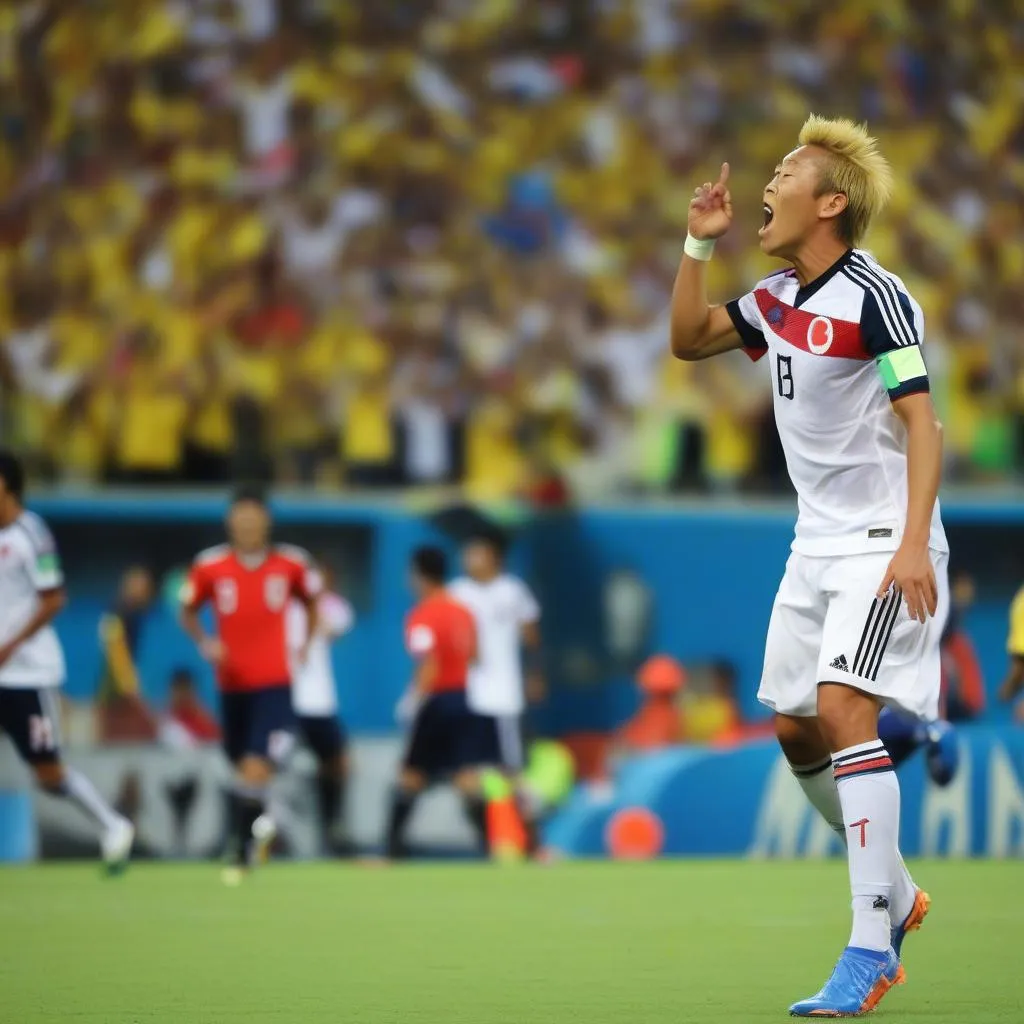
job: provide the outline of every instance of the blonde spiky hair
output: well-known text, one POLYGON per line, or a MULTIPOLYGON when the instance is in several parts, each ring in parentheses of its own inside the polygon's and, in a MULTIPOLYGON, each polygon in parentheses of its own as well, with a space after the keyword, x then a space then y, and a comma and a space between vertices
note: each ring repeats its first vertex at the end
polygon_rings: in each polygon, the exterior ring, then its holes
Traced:
POLYGON ((877 140, 868 134, 867 126, 844 118, 828 119, 812 114, 803 125, 798 138, 799 145, 813 146, 827 151, 828 155, 819 186, 821 192, 838 192, 847 195, 847 206, 837 219, 837 229, 841 238, 851 246, 857 245, 865 235, 874 217, 884 208, 893 191, 893 175, 891 167, 879 151, 877 140))

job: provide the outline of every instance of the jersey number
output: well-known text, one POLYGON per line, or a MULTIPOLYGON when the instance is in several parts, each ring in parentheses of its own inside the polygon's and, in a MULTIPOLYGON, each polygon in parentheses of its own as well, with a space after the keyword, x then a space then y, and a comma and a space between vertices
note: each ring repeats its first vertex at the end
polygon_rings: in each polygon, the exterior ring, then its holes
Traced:
POLYGON ((792 374, 792 359, 788 356, 780 355, 777 355, 777 384, 779 396, 786 399, 793 400, 794 396, 794 384, 792 374))
POLYGON ((49 716, 31 715, 29 719, 29 745, 32 752, 50 751, 55 748, 55 744, 53 724, 49 716))

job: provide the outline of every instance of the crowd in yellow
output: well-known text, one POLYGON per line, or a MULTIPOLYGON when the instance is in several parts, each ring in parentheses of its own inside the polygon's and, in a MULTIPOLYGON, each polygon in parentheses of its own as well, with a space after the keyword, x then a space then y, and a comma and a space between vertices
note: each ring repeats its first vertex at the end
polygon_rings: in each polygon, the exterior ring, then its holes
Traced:
POLYGON ((851 0, 825 5, 807 0, 464 0, 304 3, 269 0, 123 0, 101 4, 15 3, 0 9, 0 188, 0 414, 38 473, 66 481, 213 482, 244 475, 332 487, 464 483, 475 498, 519 493, 540 475, 560 475, 579 494, 777 486, 785 477, 771 421, 767 374, 739 354, 700 365, 674 363, 667 354, 666 310, 692 189, 729 159, 737 221, 711 263, 711 291, 722 300, 742 292, 769 267, 755 246, 762 185, 809 110, 866 118, 898 171, 896 198, 867 245, 902 277, 927 314, 926 354, 947 433, 951 479, 1004 480, 1021 470, 1024 424, 1024 110, 1020 102, 1024 16, 1013 2, 851 0))

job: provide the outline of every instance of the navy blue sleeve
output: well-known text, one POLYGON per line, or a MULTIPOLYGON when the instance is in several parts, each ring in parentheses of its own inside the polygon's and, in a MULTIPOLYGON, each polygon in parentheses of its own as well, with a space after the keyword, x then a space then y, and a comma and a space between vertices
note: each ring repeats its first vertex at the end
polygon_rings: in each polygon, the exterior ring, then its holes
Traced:
POLYGON ((743 298, 726 302, 725 307, 744 346, 751 358, 756 360, 767 351, 768 347, 764 334, 759 327, 749 321, 744 313, 743 304, 745 299, 752 301, 750 295, 743 298))

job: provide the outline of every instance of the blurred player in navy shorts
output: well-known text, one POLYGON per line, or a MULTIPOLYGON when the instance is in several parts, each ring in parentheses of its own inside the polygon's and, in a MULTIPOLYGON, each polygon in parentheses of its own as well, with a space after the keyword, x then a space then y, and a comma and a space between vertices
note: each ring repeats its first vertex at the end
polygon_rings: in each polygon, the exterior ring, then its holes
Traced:
MULTIPOLYGON (((225 870, 224 881, 234 885, 241 877, 241 870, 264 857, 277 829, 266 810, 267 790, 275 767, 293 750, 295 725, 291 691, 292 666, 285 635, 288 606, 293 598, 304 604, 308 618, 305 635, 309 639, 317 635, 317 602, 321 582, 302 549, 270 543, 271 518, 261 493, 244 489, 235 496, 226 519, 229 543, 204 551, 196 558, 182 593, 182 625, 215 669, 220 693, 224 749, 234 768, 232 828, 235 845, 234 867, 225 870), (199 618, 199 610, 208 602, 213 606, 217 634, 208 636, 199 618)), ((303 665, 308 657, 308 639, 293 659, 303 665)))
POLYGON ((885 744, 896 769, 920 749, 924 749, 928 774, 937 785, 946 786, 954 779, 959 763, 959 757, 955 728, 946 720, 923 721, 890 708, 884 708, 879 717, 879 738, 885 744))
POLYGON ((404 828, 419 795, 432 783, 450 779, 463 797, 465 810, 483 846, 486 841, 486 815, 476 770, 480 740, 481 721, 468 707, 466 688, 469 669, 476 656, 476 629, 472 614, 445 591, 446 559, 441 549, 423 546, 414 553, 411 565, 411 582, 419 601, 405 622, 406 647, 417 663, 411 687, 399 705, 399 718, 411 718, 410 733, 389 817, 387 833, 387 855, 394 860, 405 856, 404 828))

